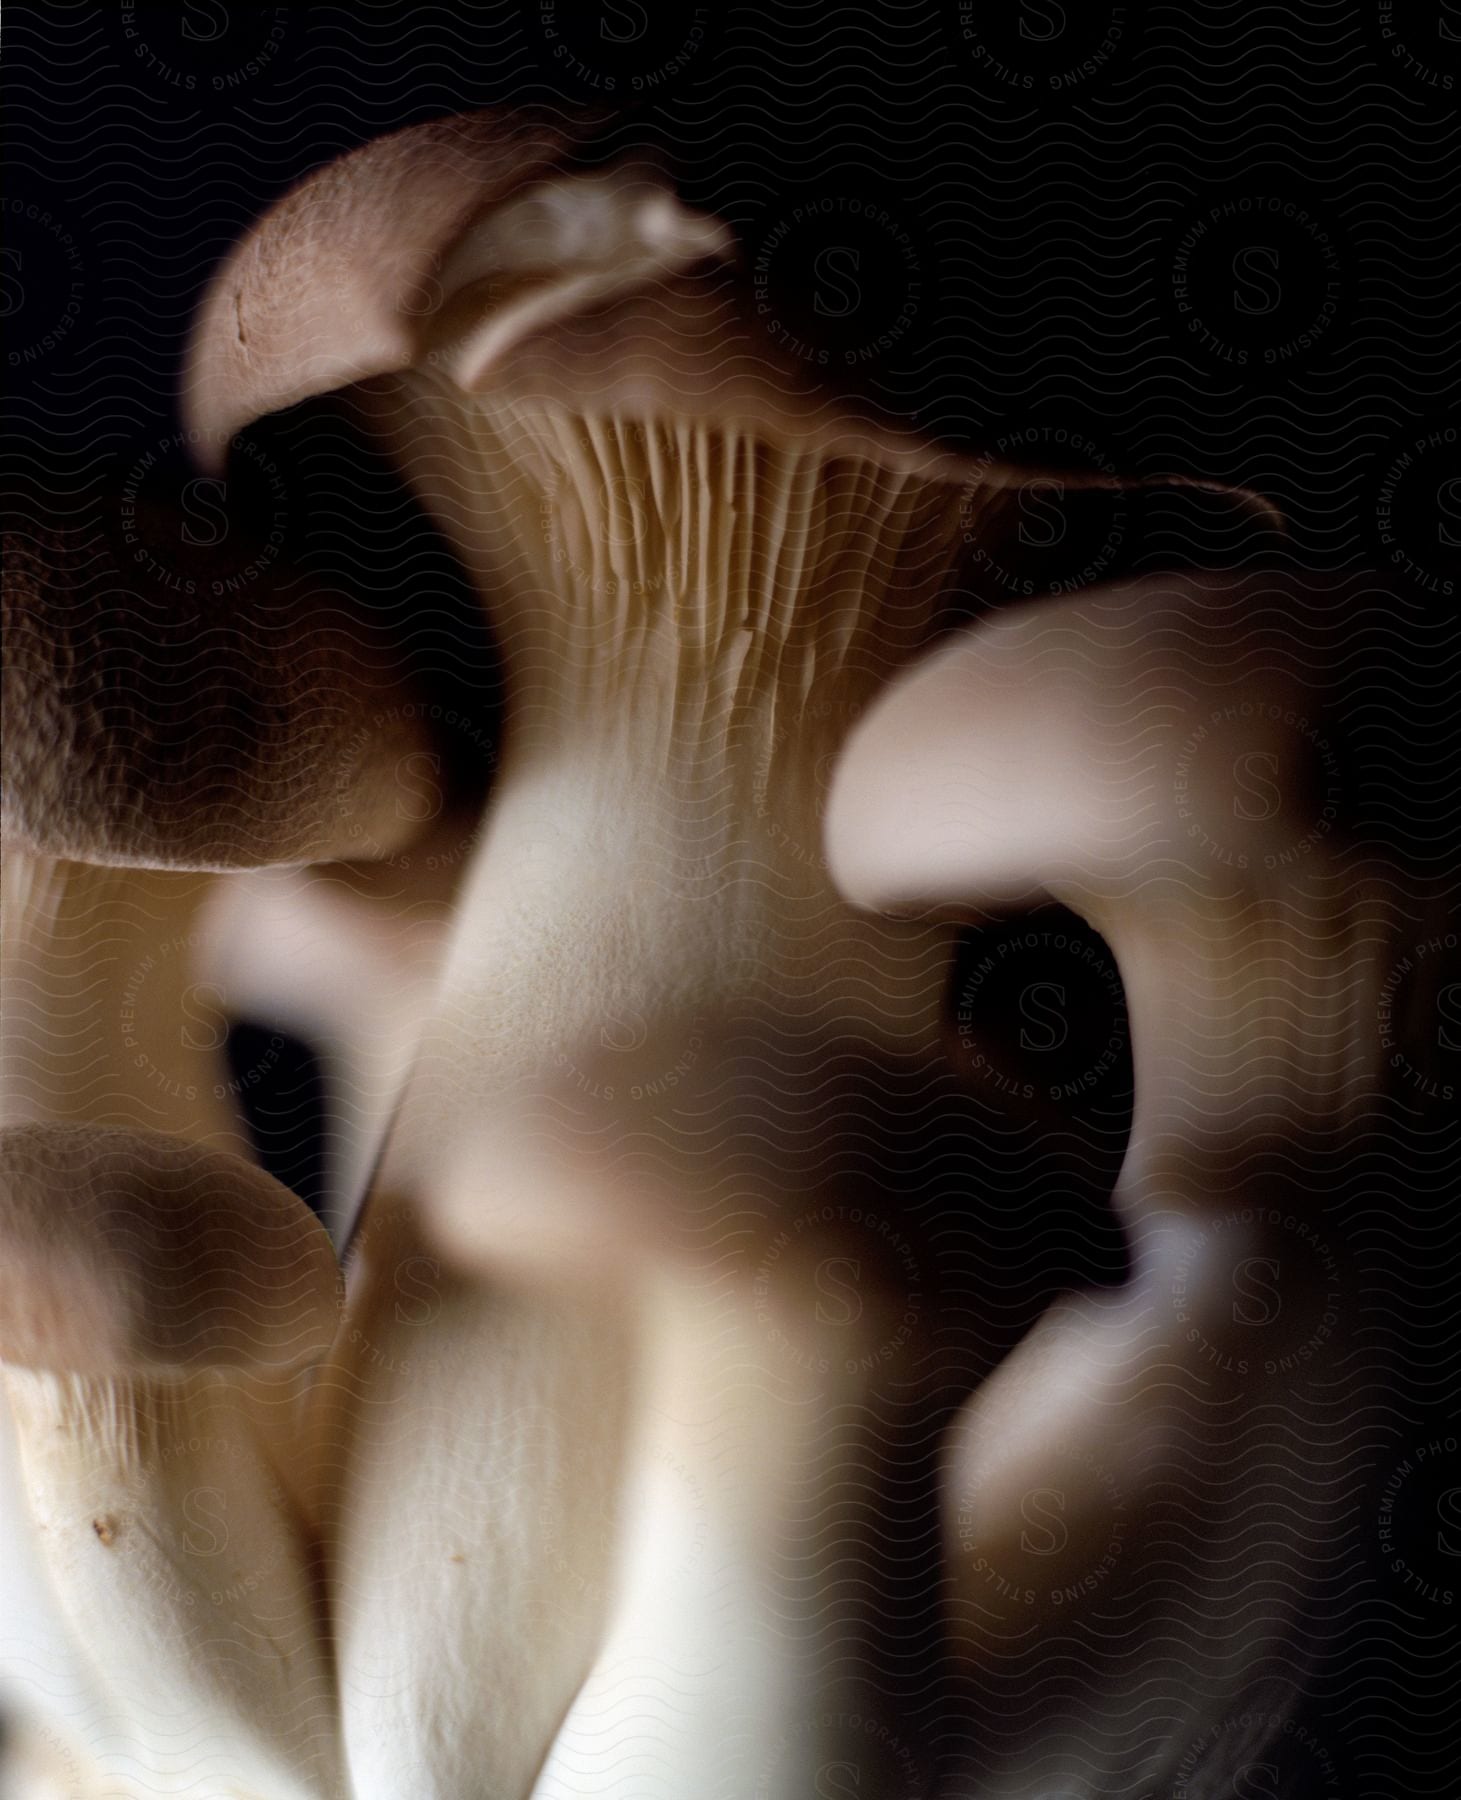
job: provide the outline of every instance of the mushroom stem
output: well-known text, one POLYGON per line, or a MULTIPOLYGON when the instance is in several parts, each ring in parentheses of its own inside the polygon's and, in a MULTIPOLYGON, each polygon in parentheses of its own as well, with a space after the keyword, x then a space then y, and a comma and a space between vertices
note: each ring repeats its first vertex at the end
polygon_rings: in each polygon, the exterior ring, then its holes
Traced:
POLYGON ((290 868, 249 871, 214 885, 202 915, 198 973, 231 1016, 267 1020, 303 1037, 322 1060, 328 1097, 327 1182, 320 1213, 337 1246, 345 1244, 411 1069, 444 948, 450 909, 446 893, 429 892, 430 877, 391 862, 305 871, 290 868))
POLYGON ((87 1123, 170 1131, 179 1138, 244 1155, 248 1143, 223 1052, 226 1028, 218 992, 202 965, 209 934, 202 915, 214 883, 210 875, 174 870, 125 870, 40 857, 7 843, 3 871, 5 927, 0 968, 0 1044, 3 1048, 0 1118, 6 1125, 26 1122, 87 1123))
POLYGON ((121 1727, 105 1745, 108 1776, 148 1789, 159 1779, 201 1778, 219 1796, 319 1800, 338 1791, 339 1754, 331 1661, 315 1578, 312 1534, 288 1471, 299 1459, 310 1366, 324 1353, 336 1325, 334 1263, 322 1231, 297 1199, 242 1161, 153 1134, 34 1124, 8 1130, 0 1141, 4 1262, 0 1264, 0 1357, 29 1511, 49 1582, 121 1727))
POLYGON ((466 1793, 525 1796, 570 1697, 586 1671, 606 1604, 602 1543, 618 1480, 626 1359, 620 1309, 574 1297, 549 1306, 448 1272, 404 1208, 377 1194, 352 1247, 347 1312, 337 1352, 317 1391, 315 1492, 332 1572, 342 1725, 354 1800, 449 1800, 466 1793))
POLYGON ((337 1757, 334 1695, 310 1572, 309 1537, 267 1443, 300 1396, 288 1386, 205 1370, 182 1383, 9 1369, 4 1378, 22 1454, 32 1519, 43 1540, 48 1577, 125 1725, 111 1773, 144 1782, 185 1773, 222 1795, 245 1797, 262 1791, 287 1800, 316 1800, 335 1791, 337 1757))
MULTIPOLYGON (((514 587, 502 639, 514 702, 486 836, 467 883, 431 1021, 381 1168, 383 1191, 418 1196, 435 1213, 462 1138, 465 1095, 483 1144, 482 1179, 450 1198, 449 1243, 491 1275, 511 1254, 497 1236, 507 1210, 559 1243, 558 1208, 576 1209, 584 1230, 644 1244, 665 1235, 734 1257, 838 1190, 813 1121, 851 1106, 828 1095, 827 1057, 853 1040, 870 1063, 920 1053, 936 1042, 947 934, 863 919, 830 894, 820 848, 821 787, 841 742, 892 657, 911 653, 931 633, 957 530, 957 493, 923 489, 865 463, 784 452, 732 431, 689 430, 658 459, 630 433, 557 421, 560 490, 549 531, 593 518, 620 481, 642 483, 644 518, 632 557, 649 593, 612 600, 575 588, 514 587), (534 1140, 554 1173, 518 1174, 517 1146, 534 1140), (784 1125, 816 1139, 795 1167, 779 1141, 784 1125), (615 1179, 623 1155, 644 1157, 653 1184, 615 1179), (683 527, 662 523, 683 502, 683 527)), ((638 1652, 676 1645, 708 1668, 706 1688, 664 1712, 663 1766, 686 1774, 722 1746, 721 1728, 738 1719, 745 1777, 754 1786, 766 1753, 764 1703, 782 1735, 830 1698, 805 1620, 788 1619, 782 1586, 805 1551, 787 1540, 785 1511, 797 1496, 818 1532, 813 1463, 827 1454, 822 1413, 785 1370, 773 1381, 723 1362, 723 1327, 692 1274, 635 1405, 654 1416, 689 1417, 689 1441, 660 1445, 708 1487, 730 1472, 711 1530, 723 1578, 698 1591, 641 1564, 595 1682, 638 1652), (704 1466, 707 1440, 725 1468, 704 1466)), ((533 1356, 549 1385, 566 1381, 580 1357, 576 1334, 555 1341, 526 1303, 516 1310, 497 1300, 499 1365, 533 1356)), ((539 497, 525 500, 525 561, 540 527, 549 436, 527 436, 503 468, 536 469, 539 497)), ((788 1736, 767 1793, 801 1793, 816 1731, 788 1736)))
POLYGON ((781 1356, 747 1326, 733 1290, 714 1297, 682 1267, 650 1283, 642 1305, 636 1427, 628 1447, 610 1631, 556 1739, 537 1796, 587 1792, 599 1800, 625 1800, 642 1790, 793 1797, 813 1792, 820 1772, 837 1765, 875 1792, 866 1758, 869 1735, 909 1744, 909 1725, 878 1681, 885 1665, 868 1612, 867 1590, 885 1585, 865 1553, 884 1539, 895 1562, 900 1551, 879 1513, 886 1438, 865 1353, 876 1350, 875 1306, 848 1329, 818 1323, 801 1270, 782 1269, 777 1292, 756 1303, 761 1325, 795 1356, 781 1356))
POLYGON ((45 1567, 44 1544, 32 1518, 4 1380, 0 1376, 0 1520, 4 1520, 5 1554, 0 1563, 0 1789, 9 1795, 8 1780, 28 1800, 30 1779, 36 1800, 55 1800, 55 1795, 80 1786, 80 1771, 85 1768, 95 1779, 85 1788, 88 1796, 102 1783, 95 1773, 95 1745, 115 1738, 121 1727, 96 1667, 87 1659, 63 1612, 45 1567))
POLYGON ((774 992, 787 1005, 811 1005, 828 989, 828 954, 890 977, 858 1014, 883 1039, 916 1038, 934 1002, 931 982, 909 983, 898 933, 865 920, 830 896, 820 842, 820 804, 840 744, 890 667, 913 655, 932 635, 959 538, 959 493, 852 455, 817 454, 733 428, 576 419, 556 407, 497 412, 481 397, 458 395, 436 419, 394 416, 413 442, 409 465, 497 605, 511 712, 486 834, 468 877, 437 1010, 391 1153, 396 1169, 449 1140, 466 1067, 478 1106, 509 1119, 519 1090, 594 1096, 586 1062, 602 1058, 620 1020, 671 1050, 677 1022, 719 1034, 726 1017, 774 992), (486 466, 480 487, 431 477, 447 461, 486 466), (635 496, 623 542, 601 523, 635 496))

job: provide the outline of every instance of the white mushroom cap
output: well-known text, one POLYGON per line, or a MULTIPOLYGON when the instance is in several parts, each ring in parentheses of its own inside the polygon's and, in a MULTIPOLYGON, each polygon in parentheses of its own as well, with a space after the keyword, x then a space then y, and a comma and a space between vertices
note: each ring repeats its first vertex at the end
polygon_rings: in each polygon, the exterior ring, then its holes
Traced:
POLYGON ((24 1125, 0 1133, 0 1361, 55 1373, 180 1378, 205 1368, 283 1372, 319 1359, 333 1340, 340 1307, 337 1265, 325 1231, 293 1193, 237 1157, 175 1141, 161 1133, 59 1125, 24 1125))
POLYGON ((828 813, 827 842, 839 887, 858 904, 884 909, 944 904, 1004 906, 1056 895, 1077 906, 1192 892, 1214 875, 1228 888, 1235 868, 1260 870, 1291 836, 1314 785, 1314 742, 1290 726, 1306 712, 1305 673, 1291 633, 1261 617, 1264 579, 1188 575, 1105 589, 1065 602, 1016 608, 939 650, 888 694, 849 745, 838 771, 828 813), (1219 827, 1230 862, 1205 861, 1196 837, 1232 793, 1222 779, 1237 753, 1261 762, 1279 799, 1272 809, 1228 812, 1219 827), (1183 760, 1186 741, 1200 728, 1203 755, 1183 760))
POLYGON ((858 903, 889 910, 1007 906, 1049 895, 1070 906, 1109 938, 1125 985, 1133 1033, 1137 1098, 1131 1144, 1117 1195, 1129 1210, 1200 1209, 1231 1192, 1235 1158, 1246 1158, 1242 1179, 1287 1182, 1293 1132, 1350 1128, 1378 1090, 1372 1017, 1394 930, 1382 891, 1344 870, 1344 776, 1335 730, 1340 683, 1324 684, 1323 606, 1341 591, 1257 574, 1153 577, 1043 608, 1023 607, 953 641, 883 697, 854 735, 834 779, 827 820, 828 856, 841 889, 858 903))

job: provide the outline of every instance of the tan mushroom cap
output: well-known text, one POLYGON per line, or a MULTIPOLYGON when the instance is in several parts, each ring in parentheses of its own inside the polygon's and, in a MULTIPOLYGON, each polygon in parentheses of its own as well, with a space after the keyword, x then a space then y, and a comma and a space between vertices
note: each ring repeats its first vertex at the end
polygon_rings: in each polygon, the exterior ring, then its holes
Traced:
POLYGON ((575 147, 599 121, 596 114, 560 122, 529 114, 480 113, 414 127, 369 144, 312 175, 263 216, 214 274, 196 327, 183 398, 189 423, 211 441, 214 466, 222 464, 230 436, 249 421, 315 395, 407 368, 424 353, 424 331, 462 288, 487 289, 497 337, 503 347, 540 319, 671 268, 725 252, 723 229, 680 206, 662 186, 626 169, 553 183, 575 147))
MULTIPOLYGON (((594 113, 553 121, 532 113, 488 112, 412 127, 364 146, 307 178, 260 219, 214 274, 197 321, 184 386, 186 422, 213 446, 202 459, 221 467, 230 435, 257 418, 319 394, 414 371, 435 373, 458 396, 495 390, 521 400, 644 419, 669 415, 782 439, 824 455, 865 458, 952 488, 1011 489, 1044 471, 944 452, 913 432, 872 420, 760 327, 735 263, 734 237, 724 222, 682 204, 661 175, 631 162, 600 170, 574 169, 573 152, 604 120, 594 113)), ((1071 488, 1192 487, 1225 494, 1238 514, 1273 523, 1273 511, 1259 496, 1181 477, 1126 478, 1061 471, 1071 488)))
POLYGON ((296 575, 277 574, 246 597, 141 594, 96 539, 77 529, 7 542, 3 607, 4 638, 3 826, 6 838, 45 855, 101 864, 215 871, 337 858, 367 860, 392 854, 420 830, 401 804, 401 772, 412 756, 432 756, 433 739, 401 666, 402 657, 352 598, 296 575))
POLYGON ((161 1133, 82 1126, 24 1125, 0 1133, 0 1358, 13 1365, 56 1372, 112 1376, 181 1376, 207 1367, 282 1372, 320 1358, 333 1340, 340 1305, 338 1268, 326 1233, 300 1200, 273 1179, 235 1156, 177 1142, 161 1133))

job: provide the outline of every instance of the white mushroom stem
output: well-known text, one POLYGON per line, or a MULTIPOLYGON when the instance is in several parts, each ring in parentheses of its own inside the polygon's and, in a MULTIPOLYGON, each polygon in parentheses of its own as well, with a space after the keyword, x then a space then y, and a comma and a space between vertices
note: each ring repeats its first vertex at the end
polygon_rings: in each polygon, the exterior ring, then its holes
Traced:
POLYGON ((378 1194, 354 1244, 345 1328, 316 1398, 317 1501, 331 1565, 341 1721, 353 1800, 449 1800, 464 1793, 525 1794, 588 1662, 606 1610, 599 1542, 620 1474, 628 1357, 621 1308, 572 1296, 550 1305, 484 1289, 446 1268, 414 1224, 410 1210, 378 1194))
MULTIPOLYGON (((546 488, 550 525, 586 556, 605 554, 585 526, 628 479, 642 483, 643 518, 631 552, 646 593, 598 594, 588 573, 562 593, 525 581, 502 634, 516 705, 491 812, 422 1052, 382 1169, 385 1189, 429 1197, 448 1189, 442 1164, 469 1124, 485 1145, 478 1187, 456 1190, 449 1245, 493 1272, 504 1206, 561 1245, 605 1208, 604 1230, 622 1240, 691 1232, 705 1260, 743 1256, 838 1190, 822 1159, 828 1111, 850 1126, 853 1105, 827 1086, 826 1055, 852 1038, 870 1062, 925 1052, 936 1038, 943 965, 936 934, 863 921, 829 894, 819 848, 820 789, 839 741, 890 658, 928 633, 957 530, 957 489, 929 490, 859 459, 824 459, 733 431, 688 428, 641 452, 632 429, 550 415, 496 452, 540 487, 521 496, 523 562, 537 551, 546 488), (613 1177, 613 1156, 641 1152, 661 1198, 613 1177), (516 1187, 516 1150, 526 1136, 542 1147, 537 1176, 516 1187), (797 1154, 787 1137, 811 1131, 817 1143, 797 1154)), ((724 1331, 696 1256, 680 1274, 679 1334, 649 1351, 659 1381, 640 1390, 649 1414, 678 1413, 687 1383, 697 1402, 676 1453, 703 1484, 727 1567, 718 1595, 677 1583, 625 1596, 625 1628, 641 1646, 683 1647, 703 1677, 689 1695, 649 1685, 668 1740, 654 1766, 681 1773, 714 1754, 754 1786, 768 1751, 756 1696, 785 1724, 818 1706, 833 1724, 782 1755, 771 1779, 797 1793, 807 1758, 835 1754, 838 1717, 808 1637, 817 1597, 777 1591, 796 1558, 785 1512, 825 1447, 821 1388, 723 1356, 724 1331), (723 1747, 725 1722, 740 1717, 736 1748, 723 1747)), ((577 1362, 576 1343, 535 1334, 530 1351, 545 1372, 577 1362)), ((788 1306, 806 1272, 786 1262, 773 1278, 772 1314, 788 1306)), ((617 1630, 594 1680, 627 1666, 617 1630)), ((597 1776, 607 1794, 619 1776, 608 1759, 597 1776)), ((484 532, 502 529, 496 503, 481 516, 484 532)), ((585 1426, 569 1420, 565 1451, 585 1426)))
MULTIPOLYGON (((526 1106, 521 1130, 502 1123, 459 1148, 449 1192, 433 1197, 431 1217, 450 1221, 450 1240, 485 1268, 499 1297, 525 1287, 548 1313, 624 1285, 634 1294, 633 1397, 623 1498, 604 1493, 598 1540, 572 1541, 553 1481, 541 1547, 566 1594, 585 1586, 614 1597, 608 1635, 533 1793, 543 1800, 590 1792, 600 1799, 693 1786, 710 1795, 802 1792, 828 1758, 860 1753, 859 1732, 901 1730, 896 1709, 876 1687, 877 1650, 863 1604, 900 1555, 896 1536, 879 1517, 888 1412, 884 1364, 910 1313, 920 1323, 926 1295, 889 1292, 875 1237, 818 1216, 865 1213, 764 1125, 770 1098, 729 1070, 722 1050, 711 1059, 708 1080, 683 1075, 671 1103, 648 1108, 608 1101, 526 1106), (748 1144, 763 1136, 764 1161, 748 1144)), ((779 1054, 773 1031, 750 1039, 764 1055, 779 1054)), ((577 1441, 591 1416, 563 1421, 577 1441)), ((552 1339, 537 1351, 550 1365, 552 1339)))
POLYGON ((312 1540, 292 1484, 307 1371, 327 1349, 337 1319, 334 1263, 322 1231, 293 1196, 238 1160, 147 1134, 31 1125, 6 1132, 0 1146, 5 1189, 2 1361, 32 1524, 50 1585, 122 1728, 115 1739, 90 1745, 121 1792, 155 1792, 158 1781, 188 1779, 237 1800, 263 1793, 302 1800, 338 1792, 337 1727, 312 1540))
POLYGON ((744 1318, 745 1292, 712 1292, 682 1271, 650 1285, 640 1312, 640 1378, 615 1550, 598 1578, 617 1598, 603 1646, 554 1743, 534 1800, 590 1794, 597 1800, 627 1800, 640 1792, 800 1795, 833 1763, 857 1771, 865 1732, 891 1736, 908 1729, 895 1704, 878 1689, 866 1618, 847 1599, 880 1582, 868 1549, 897 1557, 895 1535, 877 1529, 880 1434, 870 1376, 844 1367, 878 1345, 870 1317, 842 1330, 816 1327, 814 1307, 786 1269, 775 1296, 760 1295, 761 1316, 806 1366, 774 1353, 744 1318))
POLYGON ((864 905, 901 911, 1013 906, 1053 895, 1093 922, 1110 942, 1126 985, 1137 1082, 1131 1145, 1116 1195, 1132 1236, 1137 1273, 1125 1296, 1064 1302, 975 1395, 949 1448, 946 1509, 951 1558, 962 1582, 960 1633, 1006 1735, 984 1749, 987 1793, 1023 1795, 1029 1782, 1171 1781, 1189 1732, 1271 1677, 1287 1689, 1302 1672, 1297 1620, 1313 1572, 1333 1550, 1360 1436, 1354 1391, 1336 1386, 1338 1349, 1361 1325, 1345 1287, 1347 1252, 1304 1178, 1306 1160, 1353 1146, 1390 1084, 1376 1011, 1413 891, 1401 871, 1347 870, 1337 688, 1323 638, 1301 624, 1322 593, 1289 578, 1158 578, 1008 615, 963 636, 895 685, 854 735, 837 773, 828 819, 829 854, 842 891, 864 905), (1061 1685, 1071 1655, 1086 1673, 1061 1685))
POLYGON ((444 952, 450 911, 445 880, 433 883, 429 853, 370 865, 250 871, 214 885, 203 911, 197 962, 199 979, 209 984, 229 1015, 270 1021, 303 1037, 321 1058, 327 1091, 326 1197, 320 1212, 338 1246, 347 1239, 413 1062, 444 952))
POLYGON ((23 1800, 52 1800, 82 1786, 80 1771, 96 1774, 96 1746, 114 1738, 122 1727, 101 1678, 57 1604, 56 1595, 45 1567, 44 1545, 34 1527, 4 1382, 0 1379, 0 1520, 4 1521, 5 1555, 0 1560, 0 1714, 4 1719, 4 1736, 0 1743, 0 1791, 10 1794, 12 1786, 23 1800))

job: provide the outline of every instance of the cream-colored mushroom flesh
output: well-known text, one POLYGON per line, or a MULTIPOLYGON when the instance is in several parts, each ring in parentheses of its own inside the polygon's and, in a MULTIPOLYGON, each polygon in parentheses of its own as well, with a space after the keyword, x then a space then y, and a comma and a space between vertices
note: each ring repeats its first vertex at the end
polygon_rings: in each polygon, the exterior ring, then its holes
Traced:
MULTIPOLYGON (((319 1632, 314 1543, 295 1488, 307 1378, 336 1335, 338 1275, 328 1241, 301 1201, 238 1158, 177 1143, 161 1134, 72 1126, 19 1126, 1 1135, 0 1363, 38 1561, 112 1724, 98 1733, 94 1714, 46 1719, 74 1741, 74 1766, 94 1769, 98 1793, 155 1794, 161 1784, 191 1781, 221 1795, 314 1796, 334 1790, 339 1764, 329 1656, 319 1632)), ((43 1717, 56 1703, 44 1662, 28 1668, 18 1699, 43 1717)), ((18 1635, 44 1642, 44 1630, 20 1620, 18 1635)))
POLYGON ((859 1163, 870 1094, 898 1068, 913 1082, 938 1059, 951 927, 875 919, 836 892, 822 850, 822 802, 841 743, 881 686, 935 638, 970 547, 1014 551, 1020 470, 944 453, 839 404, 756 330, 727 232, 642 168, 576 170, 566 141, 484 118, 401 135, 347 159, 288 198, 222 266, 203 312, 188 389, 192 425, 215 446, 259 412, 344 384, 480 587, 504 659, 507 721, 483 832, 466 874, 431 1016, 361 1226, 334 1391, 340 1454, 335 1535, 344 1736, 358 1793, 457 1793, 468 1769, 495 1793, 523 1791, 584 1676, 542 1781, 628 1796, 640 1779, 698 1792, 711 1765, 727 1793, 801 1796, 852 1729, 873 1605, 824 1592, 845 1538, 876 1556, 881 1349, 908 1310, 895 1196, 868 1196, 859 1163), (849 1254, 864 1272, 856 1309, 817 1306, 816 1275, 849 1254), (825 1511, 817 1478, 833 1454, 858 1497, 825 1511), (550 1646, 530 1674, 502 1650, 537 1633, 550 1646), (384 1527, 391 1515, 419 1521, 408 1564, 384 1527), (687 1509, 701 1521, 693 1576, 682 1568, 687 1509), (422 1296, 391 1305, 406 1270, 422 1296), (835 1619, 859 1619, 839 1656, 835 1619), (492 1517, 475 1545, 464 1522, 492 1517))

